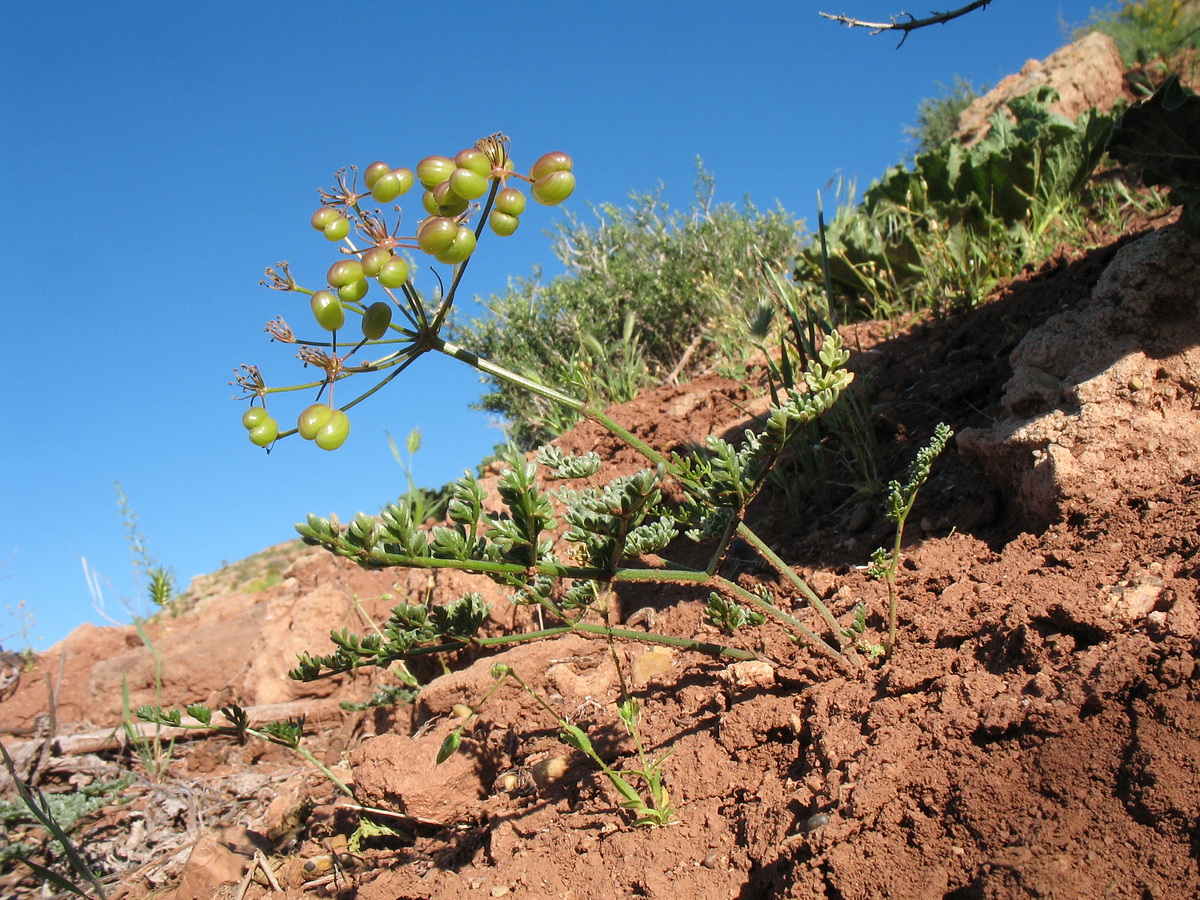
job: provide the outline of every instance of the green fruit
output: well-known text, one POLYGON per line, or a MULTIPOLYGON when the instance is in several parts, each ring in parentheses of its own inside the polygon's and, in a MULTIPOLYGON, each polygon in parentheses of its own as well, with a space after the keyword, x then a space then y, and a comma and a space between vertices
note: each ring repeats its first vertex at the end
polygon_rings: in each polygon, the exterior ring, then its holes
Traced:
POLYGON ((364 278, 349 283, 338 288, 337 293, 340 300, 344 302, 352 303, 360 301, 369 292, 369 282, 364 278))
POLYGON ((431 216, 436 216, 441 215, 441 211, 432 190, 424 190, 422 197, 422 206, 427 213, 431 216))
POLYGON ((436 256, 450 248, 457 236, 458 226, 454 219, 440 216, 427 218, 418 228, 417 237, 418 245, 423 252, 436 256))
POLYGON ((346 216, 339 216, 333 219, 322 229, 325 237, 331 241, 339 241, 345 238, 349 234, 351 225, 350 221, 346 216))
POLYGON ((556 205, 568 198, 573 191, 575 184, 575 177, 570 171, 555 171, 535 181, 532 186, 531 192, 535 200, 543 205, 550 206, 556 205))
POLYGON ((242 419, 242 426, 248 430, 251 430, 270 417, 264 407, 251 407, 244 412, 242 419))
POLYGON ((397 198, 401 192, 401 180, 394 172, 389 171, 380 175, 371 190, 373 198, 382 203, 388 203, 397 198))
POLYGON ((525 195, 518 189, 514 187, 504 187, 496 194, 493 208, 510 216, 519 216, 524 212, 526 205, 525 195))
POLYGON ((310 303, 311 309, 318 324, 327 331, 335 331, 344 324, 344 311, 341 301, 331 291, 323 290, 313 294, 310 303))
POLYGON ((335 208, 328 206, 323 206, 314 212, 311 218, 312 227, 317 230, 322 231, 332 222, 342 216, 335 208))
POLYGON ((398 289, 409 279, 409 265, 407 260, 400 256, 393 256, 381 269, 377 277, 379 284, 387 289, 398 289))
POLYGON ((376 161, 367 166, 364 172, 364 183, 368 190, 373 190, 374 186, 382 175, 392 171, 389 165, 382 161, 376 161))
POLYGON ((570 156, 560 151, 555 151, 545 154, 539 158, 530 169, 529 176, 535 182, 545 176, 554 172, 563 171, 571 171, 573 167, 573 162, 570 156))
POLYGON ((340 448, 347 438, 350 430, 349 418, 344 411, 337 409, 332 409, 330 418, 317 431, 314 438, 315 443, 322 449, 331 451, 340 448))
POLYGON ((386 333, 391 322, 392 316, 391 306, 387 302, 379 301, 368 307, 363 316, 361 326, 364 337, 370 340, 378 340, 386 333))
POLYGON ((454 193, 468 200, 474 200, 483 196, 488 191, 489 181, 486 177, 466 168, 456 168, 449 179, 449 183, 454 193))
POLYGON ((489 225, 492 231, 499 236, 509 236, 515 232, 519 226, 519 220, 517 216, 507 214, 494 208, 489 215, 489 225))
POLYGON ((391 171, 396 175, 400 183, 400 195, 407 193, 412 187, 415 181, 414 172, 406 167, 401 167, 391 171))
POLYGON ((392 251, 383 247, 375 247, 365 252, 361 258, 362 271, 365 276, 372 277, 377 276, 382 268, 393 256, 392 251))
POLYGON ((446 264, 456 265, 465 261, 473 252, 476 246, 476 240, 473 230, 465 226, 458 226, 455 236, 449 247, 440 253, 434 254, 437 261, 446 264))
POLYGON ((364 277, 364 267, 358 259, 341 259, 332 265, 327 272, 327 283, 336 288, 360 280, 364 277))
POLYGON ((268 416, 253 428, 249 432, 249 438, 252 443, 260 447, 266 447, 277 439, 279 431, 277 420, 268 416))
POLYGON ((431 189, 448 179, 456 167, 455 163, 451 159, 441 156, 430 156, 421 160, 416 167, 416 177, 426 189, 431 189))
POLYGON ((489 177, 493 167, 490 159, 484 152, 474 148, 467 148, 456 154, 453 161, 457 167, 467 169, 485 178, 489 177))
POLYGON ((297 429, 300 436, 306 440, 313 440, 320 429, 330 420, 333 410, 329 405, 322 403, 314 403, 305 409, 298 418, 297 429))
POLYGON ((457 193, 454 189, 452 180, 448 180, 435 187, 431 193, 434 203, 438 206, 435 215, 447 217, 456 217, 466 210, 470 201, 457 193))

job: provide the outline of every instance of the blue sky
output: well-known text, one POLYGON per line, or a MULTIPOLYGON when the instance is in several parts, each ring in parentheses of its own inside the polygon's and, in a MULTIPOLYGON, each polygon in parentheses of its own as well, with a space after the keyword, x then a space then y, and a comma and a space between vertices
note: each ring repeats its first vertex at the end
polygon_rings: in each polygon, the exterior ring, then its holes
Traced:
MULTIPOLYGON (((783 206, 815 226, 815 194, 840 175, 864 186, 909 151, 902 128, 915 122, 917 104, 959 76, 988 85, 1055 50, 1099 2, 1003 0, 956 23, 913 34, 905 45, 823 21, 818 9, 876 19, 906 7, 898 0, 823 0, 782 2, 421 4, 55 2, 13 4, 6 12, 0 148, 6 426, 0 432, 4 509, 0 536, 0 646, 44 648, 84 621, 98 622, 80 562, 85 557, 104 587, 108 615, 127 622, 122 597, 142 609, 113 488, 120 481, 152 550, 183 582, 293 536, 292 524, 308 513, 376 511, 406 486, 385 439, 421 427, 426 440, 413 469, 419 483, 439 485, 473 467, 502 437, 496 426, 468 406, 481 392, 473 370, 428 356, 356 411, 348 445, 333 454, 291 438, 268 456, 248 443, 228 381, 240 363, 258 363, 271 382, 300 381, 299 364, 261 330, 279 312, 298 318, 300 299, 258 286, 264 267, 287 258, 304 282, 318 281, 331 260, 330 246, 307 222, 337 167, 380 160, 411 166, 428 153, 450 154, 497 129, 510 134, 519 166, 552 149, 574 157, 578 188, 565 207, 586 216, 589 204, 620 203, 663 182, 673 206, 690 203, 697 155, 716 178, 718 200, 783 206), (24 609, 38 620, 26 636, 14 614, 24 609)), ((480 241, 463 294, 485 296, 539 263, 556 272, 546 231, 563 213, 536 207, 513 238, 480 241)), ((283 422, 299 411, 284 400, 276 411, 283 422)))

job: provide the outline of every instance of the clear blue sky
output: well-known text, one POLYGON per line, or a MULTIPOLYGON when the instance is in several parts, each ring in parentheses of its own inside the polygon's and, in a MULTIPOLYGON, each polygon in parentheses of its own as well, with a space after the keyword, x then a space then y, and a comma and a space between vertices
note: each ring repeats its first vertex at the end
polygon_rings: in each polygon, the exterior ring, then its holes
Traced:
MULTIPOLYGON (((42 649, 95 615, 81 566, 84 556, 105 585, 109 614, 127 621, 122 597, 140 608, 113 483, 122 483, 152 551, 187 580, 295 535, 291 525, 308 513, 374 511, 404 490, 404 479, 387 446, 385 428, 400 440, 415 426, 426 436, 414 468, 418 482, 437 486, 473 467, 502 437, 483 415, 467 408, 481 391, 473 370, 426 357, 356 413, 348 445, 334 454, 290 438, 268 456, 248 443, 228 382, 239 363, 258 363, 273 382, 299 375, 299 364, 261 332, 265 321, 301 302, 258 285, 264 267, 287 258, 305 281, 316 281, 330 262, 330 247, 307 221, 337 167, 380 159, 409 167, 428 153, 451 153, 498 129, 510 134, 519 164, 555 148, 572 153, 579 185, 566 207, 578 213, 663 183, 674 206, 690 203, 697 155, 717 178, 717 200, 783 206, 814 224, 815 194, 839 174, 864 186, 908 151, 902 127, 913 124, 918 103, 958 76, 989 84, 1056 49, 1097 3, 1086 0, 1003 0, 956 23, 915 34, 897 51, 895 38, 846 29, 818 18, 818 9, 870 17, 954 4, 892 0, 652 3, 517 3, 109 2, 40 1, 7 7, 0 100, 5 125, 0 134, 5 424, 0 433, 4 510, 0 533, 0 644, 11 650, 26 645, 13 611, 22 603, 38 620, 27 641, 42 649)), ((485 295, 539 263, 556 272, 545 231, 562 212, 535 208, 515 237, 480 242, 465 293, 485 295)))

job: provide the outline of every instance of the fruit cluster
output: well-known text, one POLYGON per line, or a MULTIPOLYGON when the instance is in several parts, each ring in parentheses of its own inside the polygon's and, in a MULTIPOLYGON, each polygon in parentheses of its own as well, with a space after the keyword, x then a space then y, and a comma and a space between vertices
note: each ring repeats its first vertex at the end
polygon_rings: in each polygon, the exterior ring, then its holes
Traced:
MULTIPOLYGON (((575 185, 572 157, 562 152, 545 153, 525 175, 514 170, 507 137, 497 133, 451 156, 428 155, 412 169, 375 161, 363 170, 364 193, 357 190, 357 172, 348 184, 345 171, 338 173, 336 188, 321 191, 322 205, 312 215, 310 224, 332 242, 344 242, 343 256, 326 270, 327 286, 314 291, 298 286, 284 265, 282 275, 268 268, 272 288, 309 294, 311 312, 318 326, 333 336, 329 343, 307 342, 312 345, 333 347, 330 355, 304 346, 299 357, 306 363, 326 369, 321 391, 328 389, 327 402, 313 404, 301 414, 295 431, 282 434, 263 406, 254 406, 242 417, 253 444, 268 447, 277 439, 296 432, 326 450, 340 447, 350 431, 346 413, 332 405, 333 382, 355 372, 344 362, 365 343, 381 341, 390 330, 413 350, 403 350, 356 370, 372 371, 409 362, 429 347, 445 320, 461 271, 432 319, 426 313, 421 297, 410 282, 411 262, 400 250, 420 250, 440 263, 460 267, 466 264, 475 250, 486 220, 494 234, 507 237, 516 231, 526 207, 526 194, 508 181, 528 183, 533 198, 542 205, 553 206, 570 197, 575 185), (423 187, 422 206, 426 215, 411 236, 399 236, 399 206, 395 225, 390 231, 380 210, 364 210, 360 202, 368 198, 390 204, 418 184, 423 187), (362 337, 347 354, 338 356, 338 332, 345 327, 348 310, 360 316, 362 337), (390 301, 364 302, 373 281, 386 292, 390 301), (408 322, 393 324, 393 303, 408 322), (351 231, 365 239, 365 246, 356 246, 351 231), (481 212, 479 222, 472 228, 471 218, 481 212)), ((237 381, 251 398, 265 403, 266 386, 259 379, 237 381)), ((279 340, 294 340, 285 322, 267 329, 279 340)))

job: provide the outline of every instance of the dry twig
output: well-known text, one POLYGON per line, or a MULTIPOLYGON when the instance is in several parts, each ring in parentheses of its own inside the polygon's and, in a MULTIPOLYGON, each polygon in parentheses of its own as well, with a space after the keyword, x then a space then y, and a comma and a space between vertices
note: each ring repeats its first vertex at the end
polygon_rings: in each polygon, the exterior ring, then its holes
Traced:
POLYGON ((935 24, 944 24, 978 9, 986 8, 993 0, 976 0, 960 8, 944 12, 933 12, 925 18, 917 18, 905 11, 894 16, 886 23, 864 21, 842 14, 819 13, 822 17, 853 27, 872 28, 872 34, 878 34, 885 31, 901 31, 902 36, 897 48, 901 46, 912 31, 935 24), (898 21, 903 17, 907 17, 906 21, 898 21))

